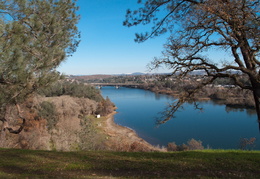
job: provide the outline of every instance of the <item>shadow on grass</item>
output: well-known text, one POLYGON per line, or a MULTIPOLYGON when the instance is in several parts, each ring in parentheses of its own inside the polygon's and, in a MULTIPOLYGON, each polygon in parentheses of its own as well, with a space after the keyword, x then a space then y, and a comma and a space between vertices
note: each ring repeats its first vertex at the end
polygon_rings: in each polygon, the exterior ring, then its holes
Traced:
POLYGON ((43 151, 20 150, 12 149, 0 149, 0 177, 5 178, 19 178, 23 177, 40 178, 44 177, 71 178, 80 177, 78 178, 113 177, 118 177, 123 178, 127 177, 136 178, 154 178, 163 177, 167 178, 172 177, 188 178, 193 177, 204 177, 235 178, 239 177, 246 178, 257 178, 260 173, 260 151, 228 151, 223 150, 175 152, 164 153, 154 152, 145 153, 139 152, 132 153, 128 152, 109 152, 105 151, 91 152, 65 152, 43 151))

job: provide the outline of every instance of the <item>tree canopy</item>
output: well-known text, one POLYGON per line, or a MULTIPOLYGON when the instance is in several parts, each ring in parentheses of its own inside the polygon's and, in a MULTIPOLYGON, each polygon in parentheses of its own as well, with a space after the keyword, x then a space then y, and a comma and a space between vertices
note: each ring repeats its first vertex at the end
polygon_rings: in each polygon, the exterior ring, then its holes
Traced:
MULTIPOLYGON (((13 133, 18 133, 22 130, 23 125, 17 130, 12 129, 9 125, 5 112, 9 105, 17 105, 25 100, 39 88, 47 86, 52 82, 58 79, 60 75, 56 70, 59 65, 63 61, 74 52, 79 43, 79 33, 77 27, 79 16, 75 13, 78 9, 74 0, 1 0, 0 3, 0 107, 1 111, 0 119, 3 123, 3 129, 7 129, 13 133)), ((17 115, 22 119, 24 124, 25 120, 17 107, 17 115)))
POLYGON ((129 27, 137 25, 143 25, 152 24, 151 32, 136 34, 136 42, 143 42, 148 39, 166 33, 170 34, 161 58, 156 58, 151 64, 151 68, 157 68, 162 65, 166 65, 170 69, 172 69, 172 74, 177 74, 181 77, 186 75, 193 71, 202 70, 208 76, 197 88, 187 92, 174 104, 170 106, 170 110, 166 113, 167 118, 160 122, 166 122, 183 103, 192 98, 193 94, 208 84, 219 78, 229 78, 233 80, 236 85, 243 89, 251 90, 254 96, 256 109, 258 116, 258 120, 260 123, 260 101, 259 103, 260 91, 259 50, 260 46, 259 39, 260 35, 259 26, 260 22, 259 15, 259 10, 260 0, 144 0, 137 0, 143 6, 134 11, 128 10, 126 15, 126 19, 124 25, 129 27), (215 61, 208 57, 206 51, 220 49, 226 53, 226 60, 223 64, 219 61, 224 57, 218 56, 219 60, 215 61), (247 78, 249 83, 244 83, 240 78, 247 78))

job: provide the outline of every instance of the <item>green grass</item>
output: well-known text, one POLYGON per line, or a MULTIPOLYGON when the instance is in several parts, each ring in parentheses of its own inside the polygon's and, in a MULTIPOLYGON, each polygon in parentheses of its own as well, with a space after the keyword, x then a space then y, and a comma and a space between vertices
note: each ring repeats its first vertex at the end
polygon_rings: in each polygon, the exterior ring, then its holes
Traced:
POLYGON ((0 178, 260 178, 260 151, 247 151, 213 150, 178 152, 162 153, 157 152, 145 153, 138 152, 134 153, 126 152, 110 152, 106 151, 92 152, 67 152, 45 151, 19 150, 17 149, 0 149, 0 178))

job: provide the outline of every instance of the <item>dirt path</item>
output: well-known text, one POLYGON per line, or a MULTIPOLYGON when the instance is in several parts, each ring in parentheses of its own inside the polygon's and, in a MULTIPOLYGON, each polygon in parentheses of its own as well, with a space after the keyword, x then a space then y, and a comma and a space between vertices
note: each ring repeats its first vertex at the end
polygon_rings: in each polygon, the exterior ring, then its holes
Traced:
POLYGON ((161 149, 153 146, 138 136, 135 131, 129 128, 118 125, 114 122, 114 116, 116 112, 111 113, 113 114, 108 115, 106 120, 104 123, 104 132, 108 135, 110 139, 108 145, 114 149, 121 151, 165 151, 161 149))

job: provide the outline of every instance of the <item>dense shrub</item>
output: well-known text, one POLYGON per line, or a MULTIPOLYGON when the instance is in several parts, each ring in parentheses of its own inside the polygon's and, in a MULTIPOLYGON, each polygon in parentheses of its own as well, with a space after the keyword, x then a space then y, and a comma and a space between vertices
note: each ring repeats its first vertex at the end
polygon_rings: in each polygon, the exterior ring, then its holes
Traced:
POLYGON ((40 105, 39 113, 39 117, 43 119, 46 119, 47 121, 47 126, 48 130, 49 130, 53 129, 57 122, 57 115, 55 107, 56 106, 52 103, 47 101, 43 101, 40 105))
POLYGON ((111 102, 109 98, 107 97, 106 99, 101 101, 98 105, 96 112, 96 114, 100 114, 100 115, 104 116, 111 113, 112 112, 113 112, 115 105, 111 102))
POLYGON ((85 85, 84 83, 72 82, 62 81, 60 81, 56 83, 47 88, 41 89, 39 90, 39 94, 48 97, 59 96, 63 95, 67 95, 75 97, 79 97, 88 98, 94 100, 98 102, 101 102, 103 98, 102 97, 99 90, 94 87, 89 85, 85 85))

